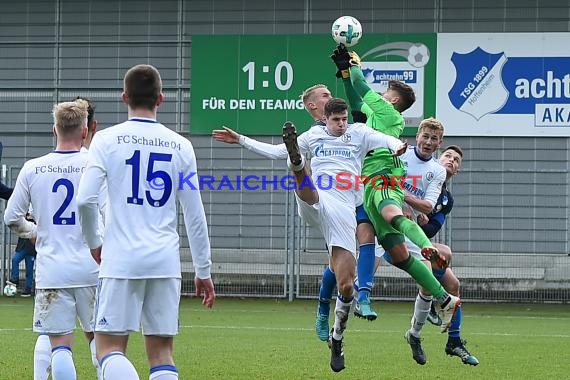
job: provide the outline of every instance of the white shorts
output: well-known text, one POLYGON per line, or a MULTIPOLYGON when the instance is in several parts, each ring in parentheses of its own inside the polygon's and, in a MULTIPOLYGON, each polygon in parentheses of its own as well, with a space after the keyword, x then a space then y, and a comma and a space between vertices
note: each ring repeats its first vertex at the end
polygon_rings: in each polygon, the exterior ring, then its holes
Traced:
POLYGON ((76 326, 76 319, 78 319, 84 332, 93 332, 93 320, 96 286, 90 286, 88 287, 49 289, 37 289, 35 299, 34 308, 33 331, 53 335, 64 335, 73 332, 76 326))
MULTIPOLYGON (((410 255, 422 261, 426 260, 421 254, 421 249, 413 243, 407 238, 405 242, 408 252, 409 250, 410 255)), ((392 263, 389 254, 385 251, 381 245, 376 244, 375 249, 375 256, 379 258, 383 257, 388 263, 392 263)))
POLYGON ((129 279, 100 278, 95 313, 95 332, 122 335, 139 330, 142 325, 143 335, 168 336, 175 336, 178 332, 178 325, 181 284, 181 279, 177 278, 129 279))
POLYGON ((321 231, 327 245, 330 254, 333 246, 341 247, 349 251, 356 257, 356 217, 354 205, 338 201, 330 192, 323 191, 319 193, 319 203, 310 205, 301 200, 296 196, 298 207, 298 213, 305 222, 321 231))

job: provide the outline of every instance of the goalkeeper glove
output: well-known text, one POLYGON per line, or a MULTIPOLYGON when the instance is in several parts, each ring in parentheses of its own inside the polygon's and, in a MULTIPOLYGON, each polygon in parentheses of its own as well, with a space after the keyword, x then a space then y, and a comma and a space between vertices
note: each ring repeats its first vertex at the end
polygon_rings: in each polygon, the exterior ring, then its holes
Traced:
POLYGON ((366 123, 367 119, 367 115, 360 111, 353 110, 352 112, 351 110, 352 118, 354 123, 366 123))
POLYGON ((339 44, 337 48, 333 52, 331 58, 335 64, 337 68, 336 77, 339 78, 348 78, 349 76, 350 61, 350 57, 349 53, 344 44, 339 44))
POLYGON ((349 62, 351 66, 361 66, 361 60, 357 53, 353 51, 349 53, 349 58, 350 56, 349 62))

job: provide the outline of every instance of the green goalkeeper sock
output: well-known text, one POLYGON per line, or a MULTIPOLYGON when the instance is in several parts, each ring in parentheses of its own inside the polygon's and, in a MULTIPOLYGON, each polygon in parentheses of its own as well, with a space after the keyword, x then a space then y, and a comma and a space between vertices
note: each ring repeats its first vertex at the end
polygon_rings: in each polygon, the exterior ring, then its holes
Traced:
POLYGON ((403 215, 398 215, 392 219, 391 225, 396 229, 402 233, 412 241, 416 245, 421 248, 429 247, 433 246, 429 239, 418 224, 410 220, 403 215))
POLYGON ((447 297, 447 293, 435 277, 429 268, 419 260, 410 255, 406 260, 398 263, 394 263, 395 266, 405 271, 420 285, 431 293, 435 297, 439 300, 445 299, 447 297))

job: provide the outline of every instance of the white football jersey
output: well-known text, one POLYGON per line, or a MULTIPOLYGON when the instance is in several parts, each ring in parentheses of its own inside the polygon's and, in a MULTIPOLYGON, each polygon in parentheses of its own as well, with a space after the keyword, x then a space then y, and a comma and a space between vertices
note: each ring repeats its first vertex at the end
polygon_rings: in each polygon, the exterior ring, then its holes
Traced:
POLYGON ((89 148, 89 161, 79 189, 78 200, 84 236, 89 246, 94 249, 102 244, 102 258, 99 277, 131 279, 142 278, 181 278, 181 269, 179 247, 177 198, 182 208, 196 275, 200 278, 209 278, 211 265, 210 246, 205 215, 198 184, 195 154, 191 142, 154 120, 143 118, 134 118, 96 133, 89 148), (108 189, 104 240, 94 218, 97 200, 96 191, 105 181, 108 189))
POLYGON ((433 156, 426 160, 420 157, 416 152, 416 146, 409 146, 406 152, 400 157, 406 168, 406 180, 404 184, 405 190, 421 199, 426 200, 434 207, 441 192, 442 186, 446 178, 446 170, 433 156))
POLYGON ((31 204, 34 217, 37 223, 36 258, 36 287, 40 289, 93 286, 97 284, 98 266, 91 256, 88 248, 82 236, 75 199, 81 176, 85 169, 88 153, 79 151, 69 152, 61 152, 55 151, 41 157, 27 161, 19 173, 12 197, 8 200, 4 220, 8 225, 25 216, 31 204))
MULTIPOLYGON (((376 131, 361 123, 348 124, 347 131, 341 136, 333 136, 329 134, 326 126, 320 125, 315 125, 298 137, 298 143, 300 151, 309 157, 313 182, 318 189, 334 192, 336 198, 340 201, 353 203, 358 206, 361 202, 363 185, 359 179, 364 158, 368 152, 376 148, 383 147, 396 151, 402 144, 400 140, 376 131)), ((243 136, 240 142, 244 147, 270 158, 287 158, 288 154, 284 144, 275 145, 263 143, 243 136)))

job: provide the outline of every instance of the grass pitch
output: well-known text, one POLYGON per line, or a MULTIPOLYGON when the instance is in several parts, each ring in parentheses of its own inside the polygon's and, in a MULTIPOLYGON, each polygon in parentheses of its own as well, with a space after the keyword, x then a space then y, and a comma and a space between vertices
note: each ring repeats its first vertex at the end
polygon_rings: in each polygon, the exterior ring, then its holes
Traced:
MULTIPOLYGON (((427 324, 423 332, 423 345, 429 361, 424 367, 413 362, 410 349, 402 336, 408 327, 413 306, 412 302, 376 302, 375 306, 380 315, 374 323, 351 317, 345 337, 346 370, 334 375, 329 366, 330 353, 326 344, 318 340, 314 331, 314 314, 317 301, 297 300, 291 303, 285 300, 249 299, 242 300, 220 298, 212 310, 205 310, 197 299, 182 299, 180 314, 180 333, 175 340, 175 359, 181 379, 395 379, 460 379, 464 380, 505 379, 570 379, 570 305, 463 304, 463 338, 468 340, 467 348, 481 361, 477 368, 462 364, 459 358, 446 356, 444 350, 447 336, 439 333, 438 327, 427 324)), ((36 335, 31 331, 33 300, 29 299, 0 297, 0 379, 31 379, 33 375, 33 351, 36 335)), ((84 337, 77 330, 73 351, 79 379, 96 379, 84 337)), ((134 334, 130 338, 128 355, 137 369, 142 380, 149 377, 141 334, 134 334)))

